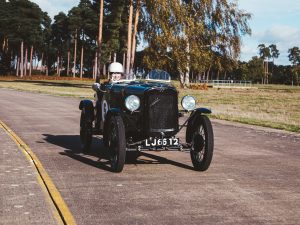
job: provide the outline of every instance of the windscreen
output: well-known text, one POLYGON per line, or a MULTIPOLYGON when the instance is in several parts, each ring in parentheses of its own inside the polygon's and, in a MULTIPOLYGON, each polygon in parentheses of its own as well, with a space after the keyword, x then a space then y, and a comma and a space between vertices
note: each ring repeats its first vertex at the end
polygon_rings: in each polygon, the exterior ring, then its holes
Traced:
POLYGON ((165 71, 161 70, 151 70, 146 77, 146 80, 158 80, 168 82, 170 81, 170 74, 165 71))

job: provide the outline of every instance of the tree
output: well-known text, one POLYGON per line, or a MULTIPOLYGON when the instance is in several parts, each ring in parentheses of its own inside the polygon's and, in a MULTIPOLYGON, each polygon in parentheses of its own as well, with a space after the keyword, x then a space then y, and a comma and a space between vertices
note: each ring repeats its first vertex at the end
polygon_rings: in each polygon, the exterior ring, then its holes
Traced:
POLYGON ((41 44, 40 51, 41 65, 43 69, 45 66, 46 71, 45 70, 46 76, 47 76, 52 63, 50 62, 52 53, 52 45, 51 40, 52 36, 51 19, 46 12, 43 14, 42 27, 43 27, 42 36, 43 41, 41 44))
POLYGON ((132 39, 132 25, 133 9, 133 0, 129 0, 129 12, 128 25, 128 29, 127 46, 127 51, 126 68, 126 74, 129 74, 130 72, 130 67, 131 55, 132 39))
POLYGON ((57 75, 60 76, 61 65, 63 62, 63 57, 62 59, 63 54, 67 48, 67 44, 69 39, 70 39, 69 35, 68 26, 68 19, 66 15, 62 12, 61 11, 58 15, 54 16, 54 22, 52 25, 52 35, 53 35, 52 39, 52 43, 56 49, 57 53, 57 75))
POLYGON ((97 77, 98 76, 100 76, 100 67, 101 51, 102 45, 103 27, 104 9, 104 0, 100 0, 99 13, 99 20, 98 33, 98 37, 97 46, 98 44, 97 54, 95 59, 96 63, 95 62, 96 67, 95 69, 97 77))
POLYGON ((4 0, 1 0, 0 3, 0 72, 5 73, 7 73, 10 69, 10 60, 8 56, 9 41, 8 37, 9 33, 9 28, 7 25, 9 24, 9 20, 10 4, 4 0))
POLYGON ((264 84, 268 83, 268 60, 271 56, 270 50, 269 47, 266 47, 265 44, 261 44, 259 45, 258 46, 259 50, 259 54, 262 59, 263 59, 264 75, 262 79, 262 84, 264 84))
MULTIPOLYGON (((86 49, 87 51, 86 54, 91 54, 90 51, 96 49, 96 32, 98 27, 97 22, 97 15, 92 6, 91 2, 88 0, 81 0, 78 6, 72 8, 69 12, 69 29, 75 33, 75 43, 77 43, 77 37, 79 37, 81 48, 80 71, 80 78, 84 77, 83 76, 84 62, 84 53, 86 49), (89 47, 88 49, 84 48, 87 44, 89 47)), ((73 74, 76 70, 76 52, 74 49, 74 69, 73 74)), ((87 60, 86 62, 91 64, 91 66, 93 65, 92 60, 87 60)))
MULTIPOLYGON (((297 85, 299 86, 299 73, 300 67, 299 69, 300 65, 300 51, 299 47, 293 47, 288 50, 289 56, 288 54, 289 60, 292 63, 293 67, 293 73, 296 77, 297 81, 297 85)), ((292 80, 292 86, 293 84, 293 78, 292 80)))
POLYGON ((278 50, 276 45, 275 44, 271 44, 269 47, 272 59, 273 59, 272 72, 272 77, 273 75, 274 66, 275 62, 275 58, 277 59, 279 56, 280 55, 279 50, 278 50))
POLYGON ((251 80, 255 82, 258 82, 260 80, 261 76, 262 73, 263 75, 264 69, 263 65, 263 61, 262 59, 257 57, 258 56, 254 56, 247 64, 249 75, 248 73, 247 80, 251 80))
MULTIPOLYGON (((16 68, 20 69, 20 75, 23 76, 23 73, 27 71, 26 69, 28 65, 23 63, 29 59, 20 53, 24 52, 28 52, 28 48, 31 48, 29 61, 31 69, 32 64, 33 50, 40 46, 43 42, 42 38, 44 13, 37 4, 31 2, 27 0, 17 0, 3 1, 1 0, 0 3, 0 39, 2 46, 1 57, 1 61, 0 65, 3 65, 3 71, 0 67, 0 71, 9 72, 13 69, 16 68)), ((19 75, 18 71, 15 73, 19 75)))
POLYGON ((136 3, 135 16, 133 30, 132 40, 130 61, 130 70, 132 70, 134 66, 135 57, 136 49, 136 43, 138 28, 139 18, 141 5, 141 1, 139 0, 137 0, 136 3))
MULTIPOLYGON (((182 87, 187 87, 191 69, 195 71, 202 71, 206 68, 211 67, 213 51, 218 52, 222 55, 236 59, 240 52, 241 36, 247 34, 251 33, 248 22, 251 16, 247 13, 238 9, 236 3, 229 3, 224 0, 203 1, 197 0, 193 1, 163 0, 153 1, 155 0, 146 0, 145 3, 146 10, 143 10, 144 30, 145 38, 151 48, 155 49, 157 56, 156 58, 167 58, 169 62, 177 65, 177 70, 180 75, 180 82, 182 87)), ((156 66, 162 67, 161 60, 158 60, 156 66)))

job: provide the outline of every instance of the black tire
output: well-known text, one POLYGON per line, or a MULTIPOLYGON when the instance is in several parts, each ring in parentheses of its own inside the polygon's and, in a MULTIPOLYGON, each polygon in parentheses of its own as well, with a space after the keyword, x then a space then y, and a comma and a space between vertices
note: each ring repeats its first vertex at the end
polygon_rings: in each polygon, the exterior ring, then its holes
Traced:
POLYGON ((89 152, 91 147, 92 139, 92 121, 91 116, 83 107, 82 113, 81 111, 80 126, 80 132, 81 146, 81 150, 84 152, 89 152))
POLYGON ((108 122, 108 134, 107 138, 108 144, 108 148, 110 159, 112 171, 117 172, 121 172, 123 169, 125 163, 126 155, 126 146, 125 129, 123 121, 121 117, 119 116, 111 116, 108 122))
POLYGON ((192 148, 190 154, 193 165, 196 171, 204 171, 208 169, 211 163, 213 155, 214 143, 214 136, 212 126, 210 121, 208 117, 204 115, 201 115, 196 117, 193 123, 188 125, 187 139, 192 141, 191 142, 192 148))
POLYGON ((108 142, 109 132, 108 134, 109 130, 109 118, 107 122, 106 119, 104 123, 103 134, 103 143, 106 148, 108 148, 108 142))

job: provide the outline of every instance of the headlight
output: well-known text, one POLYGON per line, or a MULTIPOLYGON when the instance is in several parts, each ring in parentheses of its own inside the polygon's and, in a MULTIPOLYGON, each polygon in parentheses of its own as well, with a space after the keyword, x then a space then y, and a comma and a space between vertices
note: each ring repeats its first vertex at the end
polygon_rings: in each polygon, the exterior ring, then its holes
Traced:
POLYGON ((187 95, 188 96, 184 96, 181 102, 182 106, 185 110, 191 111, 191 110, 195 109, 196 105, 196 101, 194 97, 187 95))
POLYGON ((133 112, 133 111, 137 110, 140 106, 140 101, 139 97, 138 97, 134 95, 132 95, 128 96, 125 100, 125 105, 127 109, 133 112))

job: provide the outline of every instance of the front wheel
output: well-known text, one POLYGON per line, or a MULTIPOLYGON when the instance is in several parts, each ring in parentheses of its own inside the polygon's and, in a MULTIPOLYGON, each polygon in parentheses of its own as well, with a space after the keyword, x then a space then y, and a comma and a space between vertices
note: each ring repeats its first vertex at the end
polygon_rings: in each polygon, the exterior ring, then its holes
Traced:
POLYGON ((92 121, 91 117, 85 109, 83 109, 81 113, 80 124, 80 134, 81 144, 81 148, 83 152, 88 152, 90 149, 92 141, 92 121))
POLYGON ((190 154, 193 165, 195 169, 196 170, 200 171, 204 171, 208 169, 212 160, 214 145, 214 138, 212 126, 210 121, 208 117, 203 115, 199 115, 195 120, 193 124, 189 125, 190 126, 191 126, 187 135, 189 135, 189 139, 191 140, 191 150, 190 154))
POLYGON ((108 125, 107 142, 109 153, 111 165, 112 170, 115 172, 121 172, 123 169, 125 163, 126 153, 126 146, 125 129, 123 121, 121 117, 119 116, 111 116, 108 122, 108 125))

